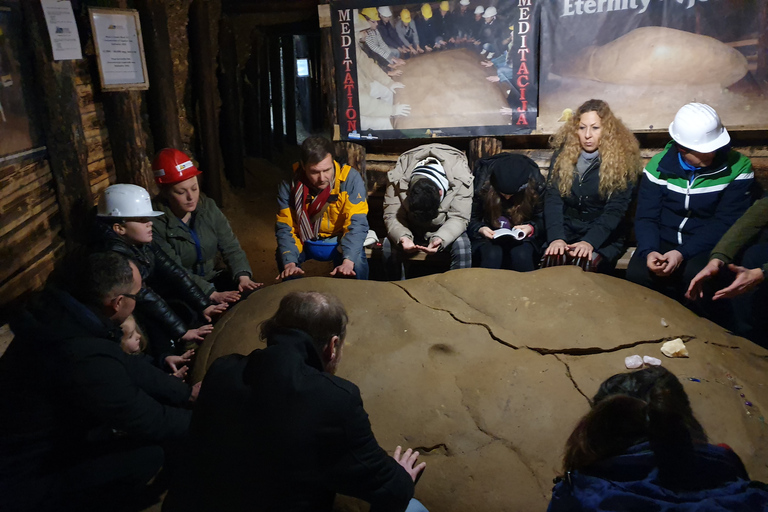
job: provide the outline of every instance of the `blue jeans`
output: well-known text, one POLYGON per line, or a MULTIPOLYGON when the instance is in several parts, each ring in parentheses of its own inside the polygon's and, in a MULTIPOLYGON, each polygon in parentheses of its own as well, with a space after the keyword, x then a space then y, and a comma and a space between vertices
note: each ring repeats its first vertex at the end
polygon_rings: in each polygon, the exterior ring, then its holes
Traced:
MULTIPOLYGON (((368 261, 365 255, 365 249, 361 248, 360 252, 357 258, 353 260, 355 273, 358 280, 368 280, 369 274, 369 268, 368 261)), ((338 266, 342 264, 344 258, 341 252, 334 250, 332 259, 334 266, 338 266)), ((279 271, 282 272, 284 268, 279 247, 276 251, 276 258, 279 271)), ((297 264, 299 267, 308 259, 305 250, 299 256, 299 260, 297 264)), ((338 245, 338 238, 330 238, 327 243, 338 245)))
POLYGON ((414 498, 410 500, 409 504, 406 509, 405 512, 428 512, 428 511, 424 506, 424 505, 414 498))

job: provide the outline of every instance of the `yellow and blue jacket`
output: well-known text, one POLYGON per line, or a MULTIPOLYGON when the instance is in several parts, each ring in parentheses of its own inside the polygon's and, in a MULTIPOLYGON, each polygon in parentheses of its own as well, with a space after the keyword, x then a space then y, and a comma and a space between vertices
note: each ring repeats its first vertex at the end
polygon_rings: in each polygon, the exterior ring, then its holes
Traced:
MULTIPOLYGON (((339 236, 343 258, 358 261, 363 250, 363 244, 369 228, 367 217, 368 210, 367 195, 364 182, 360 174, 348 165, 341 166, 334 160, 335 176, 331 196, 338 196, 334 202, 329 201, 328 206, 323 215, 320 227, 319 238, 322 239, 339 236)), ((283 265, 290 263, 299 263, 299 258, 303 250, 303 245, 298 235, 299 228, 293 202, 292 181, 286 180, 281 183, 278 190, 278 201, 279 211, 276 222, 276 234, 278 249, 283 265)), ((294 164, 294 173, 298 171, 298 164, 294 164)))

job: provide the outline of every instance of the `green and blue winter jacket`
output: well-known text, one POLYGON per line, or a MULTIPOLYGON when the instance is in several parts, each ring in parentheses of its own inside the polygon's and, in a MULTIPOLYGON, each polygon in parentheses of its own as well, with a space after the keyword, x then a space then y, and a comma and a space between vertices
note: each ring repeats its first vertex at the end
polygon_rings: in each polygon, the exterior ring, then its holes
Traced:
POLYGON ((749 207, 754 176, 750 160, 739 152, 727 149, 718 152, 713 163, 709 167, 688 171, 683 167, 675 143, 671 141, 664 150, 649 161, 644 170, 644 174, 639 189, 635 225, 638 256, 644 258, 650 253, 659 249, 660 240, 674 244, 686 260, 702 252, 711 251, 718 241, 749 207))

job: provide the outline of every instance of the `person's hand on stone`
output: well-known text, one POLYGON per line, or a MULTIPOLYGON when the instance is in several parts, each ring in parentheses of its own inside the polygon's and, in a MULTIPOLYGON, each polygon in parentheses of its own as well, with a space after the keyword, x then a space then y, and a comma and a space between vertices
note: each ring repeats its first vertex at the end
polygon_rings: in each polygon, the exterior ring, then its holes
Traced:
POLYGON ((545 256, 559 256, 565 254, 568 246, 564 240, 558 239, 551 242, 545 251, 545 256))
POLYGON ((747 292, 764 281, 764 275, 761 268, 749 269, 729 263, 728 268, 737 276, 731 285, 716 292, 713 296, 713 300, 717 300, 725 298, 732 298, 747 292))
POLYGON ((690 300, 695 300, 703 297, 703 286, 706 281, 717 275, 724 264, 725 263, 721 260, 714 258, 692 279, 684 296, 690 300))
POLYGON ((501 80, 500 79, 497 75, 491 75, 493 76, 488 76, 487 75, 486 80, 492 83, 497 83, 501 80))
POLYGON ((402 75, 404 71, 400 70, 391 70, 387 72, 387 75, 391 77, 398 77, 402 75))
POLYGON ((185 363, 190 362, 192 357, 195 354, 194 350, 190 349, 180 356, 174 355, 168 356, 165 358, 165 362, 172 371, 171 375, 178 377, 183 379, 187 372, 185 363))
POLYGON ((411 112, 411 108, 409 104, 394 104, 394 111, 393 116, 401 116, 405 117, 409 116, 411 112))
POLYGON ((419 474, 426 467, 426 463, 422 462, 414 467, 420 453, 409 448, 401 455, 402 447, 397 445, 393 457, 397 463, 403 467, 415 483, 419 474))
POLYGON ((594 249, 592 245, 587 242, 583 241, 579 241, 572 244, 567 245, 567 250, 570 256, 574 258, 591 258, 594 249))
POLYGON ((263 286, 263 283, 257 283, 252 280, 250 276, 245 275, 238 278, 238 289, 242 294, 242 292, 255 290, 263 286))
POLYGON ((289 263, 285 265, 284 270, 274 279, 277 280, 285 279, 292 276, 299 276, 304 274, 304 271, 295 263, 289 263))
POLYGON ((346 277, 352 277, 356 276, 354 269, 354 262, 348 259, 344 259, 341 265, 334 268, 330 274, 331 276, 346 277))
POLYGON ((483 227, 479 228, 478 233, 488 239, 493 239, 494 234, 495 232, 490 227, 486 226, 481 226, 483 227))
POLYGON ((503 107, 499 109, 499 113, 502 115, 508 116, 512 116, 514 114, 514 110, 510 107, 503 107))
POLYGON ((405 86, 406 85, 400 82, 393 82, 393 84, 389 87, 392 92, 394 92, 398 89, 404 88, 405 86))
POLYGON ((229 305, 228 303, 223 303, 219 304, 214 304, 208 307, 204 310, 202 314, 206 321, 211 322, 212 320, 212 316, 216 316, 221 314, 225 312, 229 305))
POLYGON ((683 256, 679 251, 675 250, 671 250, 663 255, 664 262, 662 270, 662 275, 668 276, 675 272, 675 271, 683 261, 683 256))
POLYGON ((485 67, 492 67, 493 65, 493 63, 489 61, 485 60, 484 60, 480 62, 481 65, 485 67))
POLYGON ((195 342, 204 340, 204 337, 212 332, 214 328, 212 325, 204 325, 195 329, 190 329, 183 335, 181 339, 185 341, 193 341, 195 342))
POLYGON ((210 299, 214 304, 232 303, 237 302, 240 298, 240 293, 237 291, 227 291, 221 292, 215 291, 210 295, 210 299))

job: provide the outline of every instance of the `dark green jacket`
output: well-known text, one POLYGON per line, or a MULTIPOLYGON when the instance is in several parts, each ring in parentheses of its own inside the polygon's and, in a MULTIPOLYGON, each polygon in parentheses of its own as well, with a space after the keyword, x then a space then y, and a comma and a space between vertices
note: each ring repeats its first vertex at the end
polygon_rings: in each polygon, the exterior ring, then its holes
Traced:
POLYGON ((201 194, 197 208, 192 216, 189 226, 183 223, 171 210, 169 206, 159 201, 154 202, 154 208, 159 211, 163 211, 165 215, 153 219, 153 240, 180 265, 188 271, 195 282, 209 295, 216 290, 211 282, 221 271, 215 268, 216 257, 220 251, 234 278, 244 275, 252 276, 252 272, 246 255, 233 232, 227 219, 212 199, 201 194), (199 257, 191 230, 195 231, 200 241, 200 253, 199 257))
MULTIPOLYGON (((736 222, 723 236, 710 254, 710 259, 719 259, 727 264, 732 262, 736 255, 747 246, 755 241, 763 229, 768 228, 768 197, 764 197, 753 204, 736 222)), ((763 271, 768 271, 768 262, 763 267, 763 271)))

